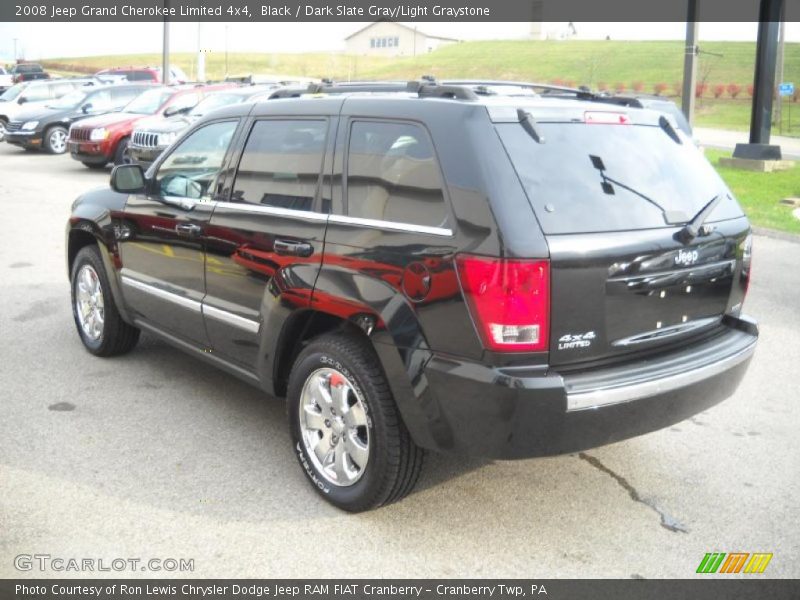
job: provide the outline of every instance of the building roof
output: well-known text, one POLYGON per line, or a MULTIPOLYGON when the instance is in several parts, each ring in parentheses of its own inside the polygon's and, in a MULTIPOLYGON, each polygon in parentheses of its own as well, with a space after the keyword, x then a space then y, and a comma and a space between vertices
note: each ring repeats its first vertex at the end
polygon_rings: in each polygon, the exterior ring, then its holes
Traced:
POLYGON ((453 38, 446 37, 435 35, 427 34, 415 28, 396 21, 392 21, 388 19, 380 19, 365 26, 359 29, 345 38, 346 41, 374 26, 379 23, 388 22, 411 31, 415 31, 419 34, 429 38, 437 39, 446 41, 459 42, 460 40, 453 38))

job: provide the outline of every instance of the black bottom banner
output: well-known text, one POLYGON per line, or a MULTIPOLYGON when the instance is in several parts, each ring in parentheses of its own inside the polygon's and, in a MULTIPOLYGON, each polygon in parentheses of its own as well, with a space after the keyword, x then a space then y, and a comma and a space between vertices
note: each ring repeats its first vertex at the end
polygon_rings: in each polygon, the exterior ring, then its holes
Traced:
POLYGON ((151 600, 155 599, 252 600, 268 598, 302 600, 411 599, 434 600, 479 599, 508 600, 520 598, 543 598, 557 600, 587 599, 598 600, 658 599, 727 600, 745 599, 796 600, 800 597, 800 580, 731 579, 661 580, 543 580, 521 579, 499 580, 440 580, 436 579, 380 580, 317 580, 235 579, 186 580, 164 579, 124 580, 105 579, 33 579, 29 580, 0 580, 0 599, 59 600, 151 600))

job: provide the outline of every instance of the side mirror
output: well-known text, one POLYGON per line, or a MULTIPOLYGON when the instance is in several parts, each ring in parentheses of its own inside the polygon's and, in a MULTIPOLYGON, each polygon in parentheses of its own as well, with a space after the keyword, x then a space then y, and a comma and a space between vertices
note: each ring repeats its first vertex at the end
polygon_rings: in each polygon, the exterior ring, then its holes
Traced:
POLYGON ((20 104, 20 105, 25 103, 29 101, 28 100, 26 97, 22 96, 20 96, 17 102, 20 104))
POLYGON ((110 185, 113 190, 122 193, 136 193, 144 191, 145 187, 145 177, 141 166, 137 164, 123 164, 114 167, 111 173, 110 181, 110 185))
POLYGON ((92 108, 92 103, 86 103, 81 107, 81 111, 85 114, 88 114, 89 112, 92 108))

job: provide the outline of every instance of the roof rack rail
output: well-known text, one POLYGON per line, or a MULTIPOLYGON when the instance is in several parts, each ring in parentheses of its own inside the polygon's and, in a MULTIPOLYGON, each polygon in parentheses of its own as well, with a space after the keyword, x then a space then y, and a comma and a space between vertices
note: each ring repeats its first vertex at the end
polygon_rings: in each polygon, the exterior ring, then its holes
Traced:
POLYGON ((268 99, 274 99, 300 97, 305 94, 312 94, 363 93, 400 92, 416 93, 420 97, 436 97, 469 100, 477 100, 477 94, 466 86, 438 84, 432 77, 425 77, 418 81, 400 82, 383 81, 367 82, 325 82, 318 84, 313 83, 303 88, 284 88, 275 91, 268 99))
POLYGON ((507 81, 503 80, 446 80, 441 83, 449 85, 465 86, 473 88, 484 88, 484 90, 475 90, 480 95, 490 95, 488 87, 500 87, 504 86, 525 88, 533 90, 542 90, 546 93, 551 92, 556 92, 572 94, 582 98, 593 98, 598 95, 591 91, 588 87, 582 86, 578 88, 535 82, 507 81))
POLYGON ((295 98, 307 94, 328 94, 365 92, 403 92, 407 91, 407 83, 380 82, 355 82, 351 83, 312 83, 304 87, 287 87, 276 90, 268 99, 295 98))

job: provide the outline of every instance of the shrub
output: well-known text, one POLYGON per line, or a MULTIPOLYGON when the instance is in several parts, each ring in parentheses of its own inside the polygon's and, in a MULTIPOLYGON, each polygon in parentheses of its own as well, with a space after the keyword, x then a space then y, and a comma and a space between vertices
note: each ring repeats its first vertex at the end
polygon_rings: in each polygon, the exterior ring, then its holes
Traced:
POLYGON ((653 89, 654 89, 655 94, 660 96, 661 95, 668 90, 669 85, 663 82, 660 82, 655 84, 653 89))
POLYGON ((600 81, 597 85, 597 89, 600 91, 607 91, 609 88, 607 83, 605 82, 600 81))
POLYGON ((796 87, 793 94, 792 98, 793 102, 797 103, 798 102, 800 101, 800 87, 796 87))
POLYGON ((683 82, 681 81, 673 84, 673 89, 675 97, 676 96, 682 96, 683 90, 683 82))
POLYGON ((721 97, 725 92, 726 88, 726 86, 722 84, 718 84, 713 87, 712 93, 713 92, 714 99, 717 99, 721 97))
POLYGON ((632 83, 632 89, 636 92, 640 92, 644 91, 645 87, 645 86, 644 82, 640 81, 636 81, 632 83))
POLYGON ((614 86, 614 90, 618 93, 623 93, 626 89, 626 85, 622 82, 617 82, 614 86))
POLYGON ((560 78, 556 78, 551 81, 552 85, 559 86, 564 86, 565 84, 564 80, 560 78))
POLYGON ((566 80, 565 83, 566 87, 573 88, 577 87, 575 86, 577 85, 575 80, 566 80))
POLYGON ((742 87, 736 83, 732 83, 727 86, 727 91, 731 98, 735 98, 741 93, 742 87))
POLYGON ((705 94, 707 91, 708 86, 704 83, 698 83, 696 84, 695 93, 695 97, 698 98, 702 98, 705 94))
POLYGON ((746 90, 747 88, 747 92, 750 97, 753 97, 754 93, 754 85, 752 84, 748 84, 746 90))

